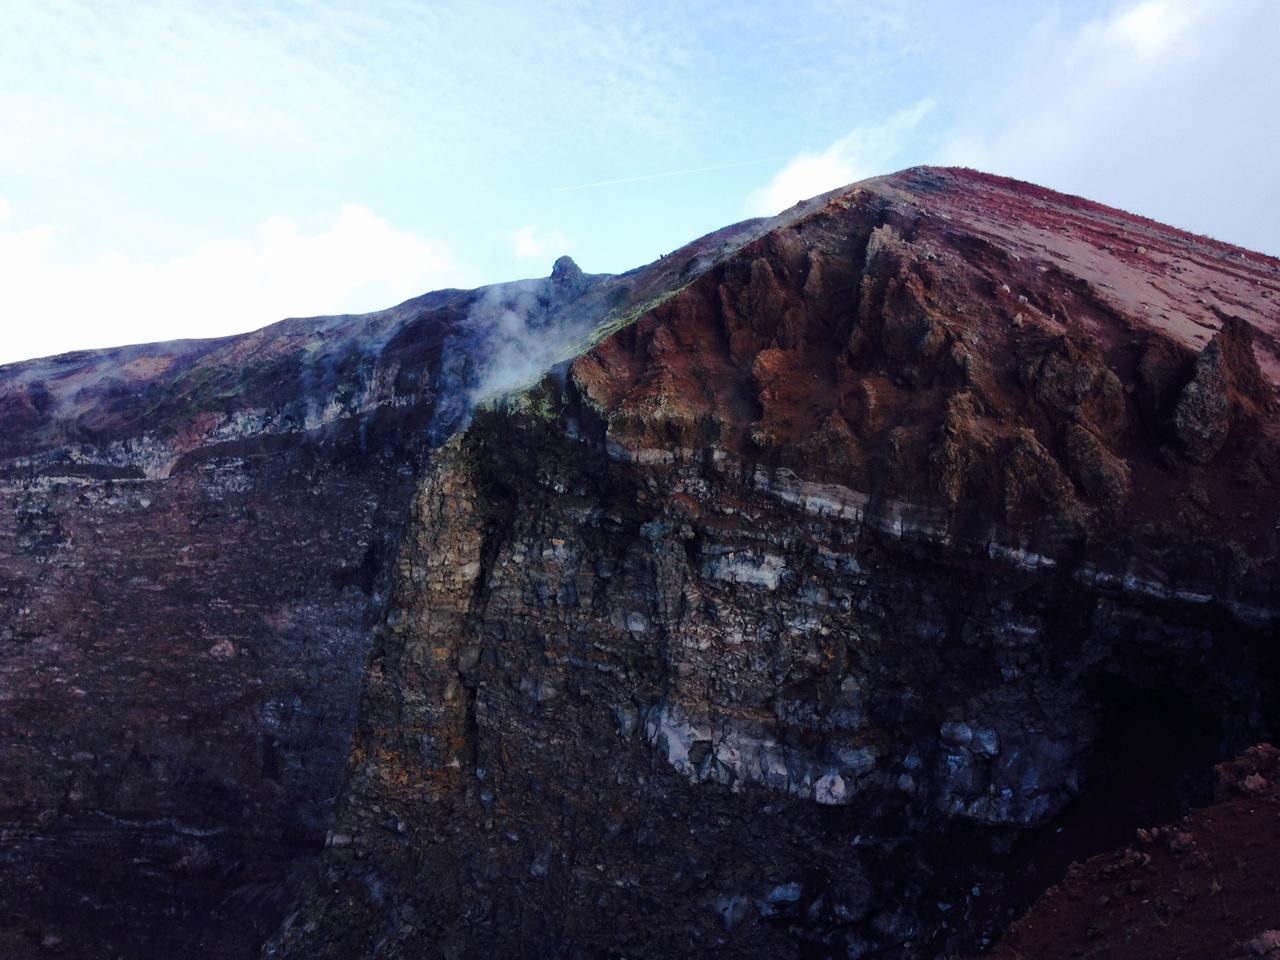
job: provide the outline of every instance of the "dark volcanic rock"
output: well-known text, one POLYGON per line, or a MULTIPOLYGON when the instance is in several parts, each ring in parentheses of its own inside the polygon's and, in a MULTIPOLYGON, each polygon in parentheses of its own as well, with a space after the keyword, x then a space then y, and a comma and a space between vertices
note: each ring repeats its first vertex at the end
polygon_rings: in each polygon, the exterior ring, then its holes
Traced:
POLYGON ((630 275, 593 278, 562 257, 550 279, 432 295, 371 317, 288 322, 244 338, 83 355, 0 368, 5 509, 0 571, 1 817, 0 940, 82 956, 251 956, 302 881, 301 894, 264 951, 273 957, 566 956, 940 956, 994 935, 1067 867, 1196 797, 1209 763, 1269 734, 1277 716, 1275 587, 1280 451, 1274 414, 1280 263, 1086 202, 973 172, 918 169, 817 198, 775 219, 728 228, 630 275))
POLYGON ((433 406, 439 335, 464 316, 437 295, 372 318, 288 322, 262 333, 220 342, 159 345, 15 364, 0 371, 0 394, 7 410, 42 406, 39 417, 5 419, 0 436, 0 753, 0 914, 36 943, 55 937, 64 956, 250 955, 288 901, 299 865, 318 849, 331 818, 370 629, 382 611, 393 551, 416 475, 433 406), (414 326, 426 336, 396 338, 414 326))

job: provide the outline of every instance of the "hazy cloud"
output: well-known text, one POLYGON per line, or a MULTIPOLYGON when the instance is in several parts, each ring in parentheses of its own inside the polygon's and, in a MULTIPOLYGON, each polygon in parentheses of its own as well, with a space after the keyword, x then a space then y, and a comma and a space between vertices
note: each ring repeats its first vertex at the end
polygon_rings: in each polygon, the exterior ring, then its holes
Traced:
POLYGON ((1100 16, 1069 24, 1059 8, 1051 8, 1012 46, 953 91, 937 90, 937 105, 927 99, 878 123, 856 128, 821 152, 799 154, 748 200, 752 213, 773 213, 803 198, 868 176, 922 163, 970 166, 1039 183, 1274 254, 1280 253, 1280 180, 1274 173, 1280 158, 1280 116, 1272 103, 1280 74, 1272 45, 1280 32, 1280 4, 1265 0, 1145 0, 1114 4, 1100 16))
POLYGON ((1133 54, 1139 57, 1154 57, 1165 53, 1187 34, 1207 11, 1205 5, 1184 0, 1147 0, 1129 8, 1120 10, 1109 19, 1089 25, 1085 30, 1083 39, 1087 43, 1098 42, 1119 47, 1123 55, 1133 54))
POLYGON ((1056 16, 1047 16, 1003 72, 1001 86, 983 112, 960 116, 938 152, 940 161, 969 165, 1037 182, 1274 254, 1280 253, 1280 183, 1274 174, 1280 158, 1280 117, 1273 102, 1280 76, 1273 43, 1280 34, 1280 5, 1269 0, 1237 0, 1231 4, 1198 0, 1149 0, 1121 5, 1074 31, 1064 30, 1056 16))
POLYGON ((58 230, 49 225, 0 229, 0 315, 7 336, 0 343, 0 362, 90 347, 184 337, 212 336, 253 329, 285 317, 367 311, 383 308, 427 290, 468 282, 447 245, 400 229, 362 206, 348 203, 318 224, 306 225, 279 217, 262 222, 249 237, 206 244, 157 262, 111 254, 76 262, 60 255, 58 230))
POLYGON ((549 0, 545 3, 385 0, 357 7, 337 0, 211 4, 188 0, 142 5, 124 0, 44 0, 8 5, 0 38, 0 187, 13 208, 0 237, 46 286, 0 262, 6 355, 142 339, 230 332, 284 315, 376 307, 443 283, 494 282, 543 269, 557 254, 551 224, 599 269, 622 271, 748 213, 769 213, 846 182, 920 163, 965 163, 1076 193, 1272 253, 1280 253, 1280 117, 1272 101, 1280 83, 1278 0, 1049 0, 964 5, 948 0, 749 0, 714 6, 659 0, 549 0), (252 226, 277 213, 296 227, 290 250, 321 249, 343 198, 395 217, 381 243, 424 267, 413 290, 400 284, 407 268, 374 269, 354 247, 348 261, 285 269, 252 226), (288 281, 263 281, 264 263, 288 281), (160 293, 125 285, 161 283, 160 293))
POLYGON ((570 244, 564 233, 558 230, 541 231, 533 225, 526 225, 513 232, 512 236, 516 254, 520 259, 536 259, 548 257, 554 258, 569 252, 570 244))
MULTIPOLYGON (((1116 144, 1106 133, 1124 135, 1125 127, 1145 128, 1152 112, 1160 110, 1159 79, 1176 69, 1185 69, 1197 53, 1197 29, 1212 29, 1213 10, 1195 0, 1150 0, 1121 8, 1108 17, 1086 23, 1077 32, 1063 31, 1055 15, 1044 18, 1019 55, 1006 65, 1006 75, 1018 76, 1019 82, 1004 82, 990 106, 996 123, 985 127, 967 117, 952 130, 942 152, 957 162, 1002 171, 1010 165, 1034 165, 1050 169, 1084 149, 1105 156, 1116 144)), ((1202 119, 1192 104, 1178 127, 1184 136, 1202 119)))

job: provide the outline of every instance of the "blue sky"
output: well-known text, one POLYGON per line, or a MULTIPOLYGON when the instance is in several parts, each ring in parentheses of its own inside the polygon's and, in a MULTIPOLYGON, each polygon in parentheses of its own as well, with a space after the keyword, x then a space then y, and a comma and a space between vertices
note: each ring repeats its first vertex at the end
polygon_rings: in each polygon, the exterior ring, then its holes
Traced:
POLYGON ((853 180, 919 163, 962 163, 1043 183, 1280 255, 1280 57, 1280 4, 1271 0, 1079 0, 1069 3, 815 0, 788 4, 538 3, 142 3, 0 0, 0 362, 77 348, 242 331, 291 315, 375 310, 426 290, 544 274, 567 251, 588 271, 618 271, 642 264, 709 230, 853 180))

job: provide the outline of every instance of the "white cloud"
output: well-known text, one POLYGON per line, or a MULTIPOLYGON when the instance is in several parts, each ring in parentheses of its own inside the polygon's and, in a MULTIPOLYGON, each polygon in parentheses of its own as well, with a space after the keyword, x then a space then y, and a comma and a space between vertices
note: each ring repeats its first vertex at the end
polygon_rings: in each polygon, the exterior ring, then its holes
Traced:
POLYGON ((804 199, 870 176, 891 171, 894 160, 902 153, 905 139, 933 108, 933 102, 926 99, 898 112, 883 123, 858 128, 838 140, 822 152, 800 154, 793 159, 764 187, 752 193, 747 203, 754 215, 773 215, 804 199))
POLYGON ((0 223, 4 223, 10 219, 12 215, 12 206, 2 197, 0 197, 0 223))
POLYGON ((1275 254, 1280 251, 1280 182, 1274 174, 1280 153, 1280 124, 1273 100, 1280 78, 1280 64, 1272 48, 1280 30, 1280 4, 1272 0, 1115 0, 1097 17, 1073 20, 1056 5, 982 61, 982 69, 958 75, 953 88, 934 91, 939 107, 922 123, 932 101, 925 100, 880 124, 854 130, 823 151, 798 156, 747 201, 753 213, 773 213, 801 199, 865 177, 921 163, 969 166, 1030 181, 1127 209, 1174 225, 1275 254))
MULTIPOLYGON (((1062 36, 1055 29, 1056 17, 1043 22, 1039 42, 1034 38, 1014 68, 1018 82, 1007 84, 1000 102, 992 113, 1004 127, 984 137, 981 131, 957 159, 986 168, 997 162, 1036 160, 1049 165, 1078 151, 1098 155, 1100 146, 1114 147, 1114 138, 1141 128, 1149 115, 1160 110, 1160 79, 1183 69, 1199 54, 1198 43, 1213 11, 1198 0, 1148 0, 1118 8, 1108 17, 1085 23, 1076 33, 1062 36)), ((1198 122, 1199 110, 1192 109, 1181 124, 1198 122)))
POLYGON ((1154 57, 1165 53, 1188 34, 1201 16, 1207 12, 1203 4, 1177 0, 1148 0, 1130 8, 1120 10, 1109 19, 1086 30, 1086 41, 1099 42, 1113 45, 1125 52, 1144 57, 1154 57))
POLYGON ((312 229, 288 219, 274 218, 261 223, 249 238, 204 244, 195 249, 158 262, 111 254, 76 263, 59 256, 57 231, 48 225, 0 232, 0 321, 6 333, 0 344, 0 363, 75 349, 175 338, 216 336, 253 329, 286 317, 368 311, 386 307, 428 290, 463 283, 469 280, 446 245, 401 229, 362 206, 349 203, 312 229))
POLYGON ((533 225, 526 225, 513 232, 512 237, 516 255, 522 259, 538 259, 549 255, 557 257, 567 252, 570 247, 569 241, 563 232, 556 230, 541 232, 533 225))
POLYGON ((995 94, 978 107, 958 113, 937 159, 1018 177, 1128 209, 1181 227, 1277 253, 1280 194, 1274 172, 1280 149, 1280 128, 1272 99, 1280 75, 1272 46, 1280 28, 1280 5, 1270 0, 1237 0, 1231 4, 1198 0, 1146 0, 1115 5, 1108 14, 1067 31, 1056 17, 1046 17, 1018 54, 994 74, 1001 81, 995 94))

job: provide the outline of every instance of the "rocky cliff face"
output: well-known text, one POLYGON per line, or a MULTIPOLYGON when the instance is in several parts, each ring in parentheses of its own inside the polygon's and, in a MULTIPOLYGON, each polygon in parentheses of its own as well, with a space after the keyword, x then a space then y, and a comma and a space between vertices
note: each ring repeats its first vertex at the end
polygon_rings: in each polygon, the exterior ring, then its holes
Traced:
MULTIPOLYGON (((154 958, 192 951, 207 957, 255 956, 323 842, 348 752, 362 665, 386 602, 409 505, 431 450, 466 424, 476 403, 537 375, 602 322, 622 323, 684 282, 671 261, 617 278, 584 274, 566 258, 549 278, 468 291, 439 291, 371 316, 289 320, 247 336, 86 352, 0 367, 0 954, 154 958)), ((746 223, 690 244, 685 257, 718 258, 765 227, 746 223)))
POLYGON ((1280 263, 1072 198, 971 172, 921 169, 872 181, 706 238, 631 275, 589 278, 563 262, 550 280, 431 296, 371 318, 290 322, 244 339, 39 362, 3 369, 7 479, 2 567, 6 842, 0 872, 11 941, 28 945, 104 935, 119 956, 145 943, 203 942, 206 956, 248 956, 307 876, 265 957, 568 956, 937 956, 982 945, 1077 858, 1107 848, 1209 789, 1198 770, 1272 732, 1277 717, 1276 580, 1280 263), (326 850, 314 872, 304 869, 323 832, 326 850), (88 906, 68 921, 68 888, 88 906))

